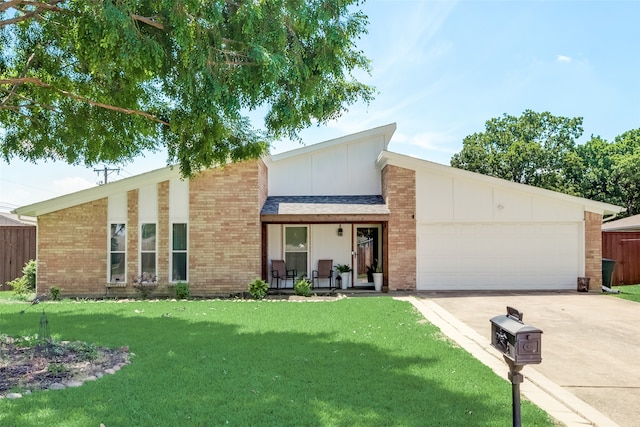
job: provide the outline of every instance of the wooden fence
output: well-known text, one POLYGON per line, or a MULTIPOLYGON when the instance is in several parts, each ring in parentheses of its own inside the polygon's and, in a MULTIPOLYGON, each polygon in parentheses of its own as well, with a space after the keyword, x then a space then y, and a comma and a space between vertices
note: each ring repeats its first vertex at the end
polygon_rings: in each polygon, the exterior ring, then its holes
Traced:
POLYGON ((22 276, 22 269, 27 262, 36 258, 36 226, 0 226, 0 290, 11 290, 11 287, 6 286, 6 282, 10 281, 22 276))
POLYGON ((612 259, 616 261, 614 268, 612 280, 612 285, 623 285, 640 284, 640 232, 602 232, 602 239, 603 258, 612 259))

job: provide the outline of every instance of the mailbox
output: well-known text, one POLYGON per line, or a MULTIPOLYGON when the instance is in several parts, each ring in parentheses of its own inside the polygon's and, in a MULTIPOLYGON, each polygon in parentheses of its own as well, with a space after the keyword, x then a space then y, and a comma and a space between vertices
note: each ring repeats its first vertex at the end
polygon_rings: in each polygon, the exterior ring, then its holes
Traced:
POLYGON ((490 319, 491 325, 491 345, 502 353, 516 365, 533 364, 537 364, 541 363, 541 330, 522 322, 522 314, 511 307, 507 307, 507 315, 502 315, 496 316, 490 319))

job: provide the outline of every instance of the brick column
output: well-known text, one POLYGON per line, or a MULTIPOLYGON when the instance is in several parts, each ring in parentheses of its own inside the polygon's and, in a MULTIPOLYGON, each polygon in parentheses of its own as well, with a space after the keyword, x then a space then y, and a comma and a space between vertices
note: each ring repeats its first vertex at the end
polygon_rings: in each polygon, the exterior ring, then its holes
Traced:
POLYGON ((169 264, 169 254, 170 250, 169 246, 171 231, 171 226, 169 222, 169 181, 164 181, 158 184, 158 228, 156 234, 158 241, 157 250, 158 252, 157 257, 158 263, 157 267, 158 283, 170 283, 169 264))
POLYGON ((383 243, 387 250, 383 265, 386 283, 390 291, 399 290, 416 290, 416 222, 415 218, 416 202, 416 184, 415 171, 394 166, 388 165, 382 171, 382 195, 391 212, 387 226, 387 230, 385 234, 387 241, 383 243))
POLYGON ((139 190, 135 189, 127 192, 127 242, 126 253, 127 263, 126 267, 127 277, 127 282, 132 283, 138 276, 138 251, 139 231, 138 216, 139 194, 139 190))
POLYGON ((590 212, 585 212, 584 216, 585 236, 585 276, 590 278, 589 290, 600 291, 602 284, 602 233, 601 229, 602 219, 602 215, 590 212))

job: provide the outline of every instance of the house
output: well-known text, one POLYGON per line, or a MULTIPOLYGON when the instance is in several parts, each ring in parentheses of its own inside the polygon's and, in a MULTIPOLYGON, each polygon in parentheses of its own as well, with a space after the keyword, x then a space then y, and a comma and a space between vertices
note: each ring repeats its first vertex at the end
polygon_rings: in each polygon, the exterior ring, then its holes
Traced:
MULTIPOLYGON (((193 295, 218 295, 245 291, 248 283, 258 277, 271 280, 271 260, 286 260, 287 269, 296 269, 296 276, 311 276, 320 259, 354 266, 349 282, 350 287, 368 286, 368 272, 375 264, 382 269, 386 290, 531 290, 576 289, 577 277, 590 277, 591 289, 601 289, 601 220, 622 211, 620 207, 502 180, 403 155, 387 150, 396 127, 395 123, 256 160, 230 164, 201 172, 189 181, 182 180, 177 169, 169 167, 16 209, 17 214, 38 218, 38 292, 57 286, 68 296, 132 295, 135 280, 157 278, 158 291, 169 292, 172 284, 187 280, 193 295)), ((291 281, 279 285, 292 287, 291 281)), ((330 286, 327 279, 319 285, 330 286)))
POLYGON ((24 275, 22 271, 26 263, 36 258, 36 228, 34 224, 29 224, 18 220, 16 216, 8 213, 0 213, 0 290, 12 290, 6 283, 24 275))
POLYGON ((614 260, 613 274, 611 281, 611 285, 631 285, 640 283, 640 214, 602 224, 603 258, 614 260))

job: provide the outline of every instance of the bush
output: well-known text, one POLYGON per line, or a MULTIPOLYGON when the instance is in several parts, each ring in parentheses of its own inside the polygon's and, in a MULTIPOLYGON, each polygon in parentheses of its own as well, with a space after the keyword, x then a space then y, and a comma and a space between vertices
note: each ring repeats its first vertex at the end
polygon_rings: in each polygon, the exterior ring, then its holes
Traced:
POLYGON ((49 293, 52 301, 53 299, 54 301, 59 299, 61 290, 59 287, 54 286, 49 289, 49 293))
POLYGON ((31 260, 27 262, 23 268, 23 276, 7 283, 7 284, 13 288, 15 294, 19 295, 23 295, 35 292, 36 280, 36 269, 37 265, 35 260, 31 260))
POLYGON ((249 292, 254 299, 261 299, 265 297, 268 291, 268 285, 266 281, 257 278, 254 281, 249 283, 248 288, 249 292))
POLYGON ((185 282, 178 282, 175 286, 175 290, 176 298, 181 299, 185 299, 189 298, 190 295, 189 284, 185 282))
POLYGON ((304 296, 307 297, 311 296, 311 287, 312 285, 310 281, 306 278, 301 278, 295 283, 294 287, 294 291, 296 295, 304 296))

